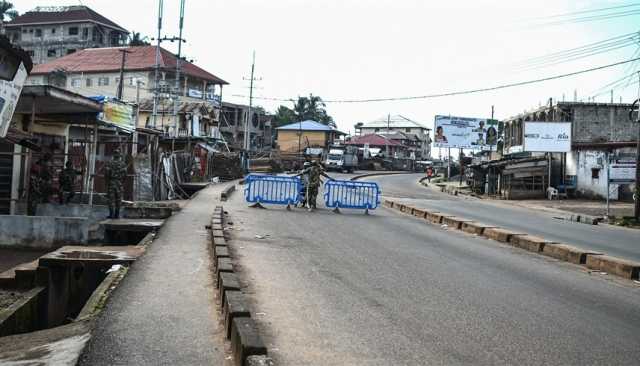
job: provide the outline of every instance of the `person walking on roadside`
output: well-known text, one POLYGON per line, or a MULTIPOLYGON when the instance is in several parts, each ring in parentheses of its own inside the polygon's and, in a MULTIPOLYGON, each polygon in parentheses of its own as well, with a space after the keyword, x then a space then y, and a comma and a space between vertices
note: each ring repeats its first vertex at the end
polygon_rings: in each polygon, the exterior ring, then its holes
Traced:
POLYGON ((122 199, 123 187, 127 172, 126 164, 122 160, 121 152, 118 148, 114 153, 113 160, 107 164, 105 172, 105 177, 107 188, 107 195, 109 211, 109 218, 119 218, 122 199))
POLYGON ((305 169, 299 174, 297 176, 306 176, 305 178, 307 183, 306 187, 306 204, 309 211, 317 208, 316 204, 319 187, 321 183, 321 175, 331 180, 335 180, 325 173, 324 170, 318 161, 314 161, 309 167, 305 169))
POLYGON ((431 179, 433 175, 433 168, 434 167, 428 166, 426 170, 426 174, 428 182, 430 183, 431 179))

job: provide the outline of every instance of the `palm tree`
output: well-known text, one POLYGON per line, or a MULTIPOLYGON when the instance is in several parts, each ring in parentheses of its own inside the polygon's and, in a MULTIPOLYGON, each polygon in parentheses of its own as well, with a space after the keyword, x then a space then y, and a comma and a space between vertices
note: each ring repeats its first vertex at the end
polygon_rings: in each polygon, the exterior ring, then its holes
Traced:
POLYGON ((9 18, 10 21, 15 19, 19 14, 14 8, 14 5, 10 2, 8 2, 4 0, 3 0, 1 1, 0 2, 0 30, 4 30, 4 26, 5 16, 9 18))
POLYGON ((146 40, 150 39, 147 36, 143 37, 142 36, 140 32, 138 32, 132 31, 129 37, 129 46, 141 46, 150 45, 150 43, 146 40))

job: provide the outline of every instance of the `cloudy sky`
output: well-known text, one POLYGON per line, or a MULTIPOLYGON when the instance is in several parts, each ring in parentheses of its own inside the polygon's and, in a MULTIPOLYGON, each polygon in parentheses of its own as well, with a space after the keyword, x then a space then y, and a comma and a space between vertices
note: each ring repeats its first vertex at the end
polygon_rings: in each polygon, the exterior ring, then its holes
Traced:
MULTIPOLYGON (((638 41, 633 44, 622 38, 608 48, 598 46, 583 54, 598 53, 589 57, 571 60, 582 53, 563 54, 555 58, 535 58, 639 31, 640 5, 627 1, 577 1, 573 0, 503 1, 480 0, 466 1, 372 0, 186 0, 185 22, 186 54, 199 65, 230 83, 225 89, 223 99, 233 102, 247 103, 248 83, 242 79, 249 76, 252 50, 256 52, 256 76, 262 78, 254 95, 270 98, 291 98, 312 93, 328 100, 358 99, 413 96, 487 87, 566 73, 625 60, 637 57, 638 41), (594 21, 574 21, 613 13, 629 15, 594 21), (616 7, 603 13, 591 10, 616 7)), ((471 117, 489 117, 494 104, 496 118, 504 118, 535 107, 551 98, 573 100, 575 92, 580 100, 599 93, 595 101, 606 102, 611 98, 607 85, 638 69, 638 62, 570 78, 492 92, 422 100, 369 103, 327 103, 327 109, 343 131, 351 131, 355 122, 366 122, 390 114, 400 114, 432 127, 435 114, 447 114, 471 117)), ((156 32, 157 0, 94 0, 72 1, 20 0, 13 2, 21 13, 40 5, 68 5, 84 3, 127 29, 153 36, 156 32)), ((164 35, 177 35, 179 0, 165 0, 164 35)), ((614 85, 614 99, 628 101, 637 94, 637 77, 614 85)), ((257 99, 258 104, 273 112, 281 102, 257 99)))

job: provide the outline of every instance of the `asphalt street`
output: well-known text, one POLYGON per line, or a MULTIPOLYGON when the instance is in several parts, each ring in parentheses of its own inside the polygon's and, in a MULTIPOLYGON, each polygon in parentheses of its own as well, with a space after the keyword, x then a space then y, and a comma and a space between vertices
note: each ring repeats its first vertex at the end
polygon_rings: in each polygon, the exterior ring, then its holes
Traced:
POLYGON ((401 174, 366 178, 380 183, 384 196, 398 198, 411 203, 417 207, 422 207, 517 231, 543 237, 547 239, 601 252, 613 256, 640 261, 640 231, 636 230, 605 225, 587 225, 554 218, 558 216, 551 213, 510 205, 508 201, 494 201, 482 200, 474 197, 454 196, 421 186, 417 183, 422 174, 401 174))
MULTIPOLYGON (((230 241, 257 320, 264 333, 272 357, 281 365, 634 365, 640 358, 640 285, 589 272, 578 266, 558 261, 457 231, 451 231, 382 207, 368 216, 356 211, 335 214, 325 208, 312 213, 299 209, 287 212, 283 207, 271 206, 264 210, 247 207, 240 193, 224 204, 233 222, 230 241)), ((404 195, 392 182, 410 177, 379 178, 386 194, 404 195)))

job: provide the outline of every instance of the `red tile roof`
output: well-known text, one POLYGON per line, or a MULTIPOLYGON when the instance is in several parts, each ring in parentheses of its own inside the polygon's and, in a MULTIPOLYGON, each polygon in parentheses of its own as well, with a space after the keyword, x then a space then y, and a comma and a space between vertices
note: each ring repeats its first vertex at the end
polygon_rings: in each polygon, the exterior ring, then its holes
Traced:
POLYGON ((84 22, 88 21, 104 25, 128 33, 128 31, 114 22, 110 20, 86 6, 70 6, 66 7, 51 7, 51 9, 41 8, 37 8, 33 11, 29 11, 17 17, 13 20, 5 24, 6 27, 41 24, 52 24, 67 23, 84 22))
POLYGON ((384 137, 377 134, 369 134, 365 135, 359 136, 353 138, 345 144, 358 145, 363 145, 368 144, 371 146, 383 146, 387 145, 392 146, 402 146, 402 144, 394 140, 384 138, 384 137))
MULTIPOLYGON (((122 56, 120 50, 125 49, 131 52, 126 55, 125 71, 153 70, 155 66, 156 46, 140 46, 138 47, 123 47, 103 48, 85 49, 43 64, 36 65, 31 72, 32 75, 47 74, 54 71, 63 70, 70 73, 91 73, 120 71, 122 56)), ((228 84, 227 82, 191 63, 185 61, 181 62, 181 72, 193 77, 203 79, 216 84, 228 84)), ((160 70, 175 70, 177 57, 172 53, 161 47, 160 70)))

